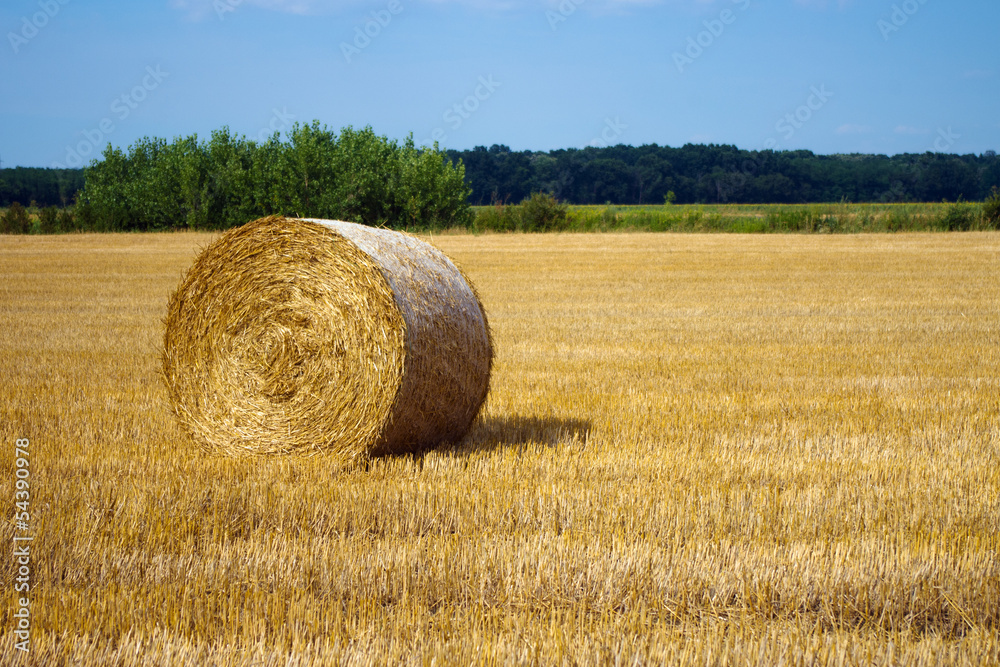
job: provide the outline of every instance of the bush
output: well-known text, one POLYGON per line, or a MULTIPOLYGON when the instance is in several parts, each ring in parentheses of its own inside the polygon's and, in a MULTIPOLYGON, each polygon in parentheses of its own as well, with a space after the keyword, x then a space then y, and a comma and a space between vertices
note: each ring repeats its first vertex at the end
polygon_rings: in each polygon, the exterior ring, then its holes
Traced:
POLYGON ((39 214, 39 232, 43 234, 52 234, 58 232, 58 209, 54 206, 49 206, 41 210, 39 214))
POLYGON ((64 233, 70 232, 76 230, 76 225, 74 216, 72 212, 69 208, 64 208, 59 212, 57 224, 56 226, 58 231, 64 233))
POLYGON ((553 231, 564 227, 567 215, 567 205, 560 202, 550 194, 538 192, 521 202, 521 227, 524 231, 535 232, 553 231))
POLYGON ((975 217, 973 209, 968 203, 962 202, 960 198, 954 205, 950 206, 946 212, 939 221, 939 226, 946 231, 968 231, 972 228, 975 217))
POLYGON ((99 220, 94 208, 90 203, 88 198, 83 193, 79 198, 74 210, 75 228, 90 231, 108 231, 104 226, 103 221, 99 220))
POLYGON ((30 230, 30 219, 26 209, 20 203, 15 201, 11 205, 2 217, 0 217, 0 233, 17 234, 27 234, 30 230))
POLYGON ((521 228, 521 211, 519 206, 510 205, 499 203, 495 203, 490 206, 477 209, 473 225, 474 231, 512 232, 521 228))
POLYGON ((1000 188, 993 186, 991 195, 984 202, 982 214, 984 225, 990 229, 1000 229, 1000 188))
POLYGON ((606 205, 601 213, 600 218, 602 229, 608 230, 617 228, 619 223, 619 216, 616 208, 606 205))

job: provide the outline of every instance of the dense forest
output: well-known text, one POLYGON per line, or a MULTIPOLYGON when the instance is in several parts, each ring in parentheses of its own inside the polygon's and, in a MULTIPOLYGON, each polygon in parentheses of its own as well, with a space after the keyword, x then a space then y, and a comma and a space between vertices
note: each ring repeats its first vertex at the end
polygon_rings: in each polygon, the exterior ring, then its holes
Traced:
POLYGON ((16 201, 26 206, 33 202, 38 206, 54 206, 63 207, 73 204, 76 193, 84 187, 85 178, 83 169, 56 169, 17 167, 0 170, 0 207, 7 207, 16 201))
MULTIPOLYGON (((455 165, 462 163, 471 205, 521 201, 535 192, 546 192, 569 204, 662 204, 668 199, 679 204, 748 203, 899 202, 981 201, 1000 183, 1000 159, 993 150, 978 156, 934 153, 893 155, 817 155, 809 151, 749 151, 726 145, 687 145, 677 148, 653 145, 635 147, 623 145, 602 148, 562 149, 545 152, 513 151, 504 145, 443 152, 455 165)), ((15 202, 40 206, 69 206, 85 184, 85 171, 19 167, 0 170, 0 208, 15 202)), ((223 131, 208 143, 218 149, 214 157, 198 161, 197 186, 209 190, 242 178, 241 171, 250 169, 246 156, 252 153, 273 157, 283 144, 276 140, 259 145, 223 131), (239 160, 228 152, 244 153, 239 160)), ((129 154, 140 161, 169 147, 185 150, 200 143, 194 137, 167 144, 164 140, 141 140, 129 154)), ((316 140, 315 125, 298 129, 304 136, 289 138, 288 146, 316 140)), ((267 173, 276 178, 296 178, 288 169, 268 168, 267 173)), ((113 170, 96 160, 91 169, 93 178, 113 170)), ((104 156, 119 160, 125 153, 109 146, 104 156)), ((323 159, 320 151, 308 159, 323 159)), ((329 133, 319 138, 329 144, 329 133)), ((307 169, 323 171, 320 164, 307 169)), ((171 195, 166 190, 155 198, 171 195)))
POLYGON ((521 201, 533 192, 548 192, 570 204, 663 204, 671 191, 677 204, 748 203, 899 202, 930 202, 986 199, 993 186, 1000 185, 1000 160, 992 150, 980 156, 931 153, 893 155, 817 155, 809 151, 745 151, 729 145, 688 145, 678 148, 654 145, 554 150, 549 152, 513 151, 502 145, 447 152, 453 160, 462 159, 473 205, 521 201))

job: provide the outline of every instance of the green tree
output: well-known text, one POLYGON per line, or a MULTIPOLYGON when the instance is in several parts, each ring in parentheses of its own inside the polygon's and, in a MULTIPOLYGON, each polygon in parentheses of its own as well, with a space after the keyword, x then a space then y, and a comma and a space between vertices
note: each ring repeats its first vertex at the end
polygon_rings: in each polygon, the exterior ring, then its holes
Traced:
POLYGON ((281 171, 279 177, 279 190, 282 194, 283 212, 302 217, 344 217, 335 197, 335 169, 330 167, 335 161, 336 135, 316 120, 310 125, 294 124, 289 134, 289 143, 281 153, 281 171))
POLYGON ((474 217, 468 201, 471 190, 465 182, 464 166, 460 160, 455 164, 439 151, 437 145, 432 148, 415 149, 411 134, 399 152, 399 170, 394 192, 397 225, 427 228, 470 226, 474 217))
POLYGON ((59 210, 54 206, 49 206, 42 209, 39 213, 39 232, 43 234, 52 234, 59 231, 58 216, 59 210))
POLYGON ((102 160, 95 160, 87 170, 85 187, 80 198, 81 216, 88 229, 96 231, 118 231, 131 228, 132 217, 130 213, 132 186, 130 180, 131 160, 121 149, 114 148, 109 143, 102 155, 102 160))
POLYGON ((403 147, 365 127, 359 131, 347 126, 338 135, 316 121, 308 125, 294 124, 284 143, 277 134, 259 145, 224 128, 213 132, 210 141, 201 143, 195 135, 172 141, 143 138, 125 152, 108 146, 101 159, 88 168, 86 185, 78 204, 79 221, 105 230, 181 228, 201 229, 226 228, 269 214, 343 219, 371 225, 432 227, 470 224, 472 217, 462 163, 454 164, 436 149, 416 149, 410 136, 403 147))
POLYGON ((174 139, 163 156, 167 164, 163 167, 163 173, 176 181, 177 211, 177 220, 172 220, 170 226, 192 229, 202 229, 210 227, 207 185, 207 171, 204 152, 198 143, 197 135, 174 139))
POLYGON ((27 234, 30 230, 30 218, 27 211, 19 202, 14 201, 0 219, 0 232, 10 234, 27 234))
MULTIPOLYGON (((203 227, 222 229, 242 224, 261 215, 253 200, 252 165, 255 158, 256 145, 242 136, 230 134, 228 127, 214 131, 200 158, 203 171, 204 217, 203 227)), ((191 159, 199 159, 192 155, 191 159)))
POLYGON ((984 203, 982 215, 985 226, 992 229, 1000 229, 1000 188, 993 186, 991 194, 984 203))
POLYGON ((638 158, 634 165, 635 177, 638 188, 638 204, 663 201, 673 183, 671 165, 654 152, 648 152, 638 158))
POLYGON ((262 216, 282 214, 290 211, 281 185, 284 178, 283 153, 285 148, 280 139, 280 134, 276 131, 268 140, 260 144, 252 144, 252 158, 249 172, 250 206, 262 216))
POLYGON ((524 231, 535 232, 554 231, 563 227, 567 217, 567 206, 561 203, 550 194, 544 193, 533 193, 530 197, 521 202, 521 218, 524 231))
POLYGON ((57 224, 57 231, 63 233, 67 233, 78 229, 73 212, 68 208, 62 208, 59 212, 57 224))
POLYGON ((369 126, 357 131, 349 126, 341 130, 337 138, 330 167, 334 182, 330 198, 332 207, 338 216, 344 219, 375 226, 396 225, 400 212, 391 195, 391 191, 400 185, 400 149, 396 142, 377 136, 369 126))

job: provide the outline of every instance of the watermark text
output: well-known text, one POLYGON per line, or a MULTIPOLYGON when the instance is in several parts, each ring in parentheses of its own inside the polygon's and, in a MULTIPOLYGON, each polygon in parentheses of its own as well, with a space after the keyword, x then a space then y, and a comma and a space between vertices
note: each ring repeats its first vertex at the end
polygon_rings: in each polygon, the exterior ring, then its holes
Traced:
POLYGON ((926 4, 929 0, 904 0, 904 2, 892 5, 892 10, 888 17, 879 19, 876 24, 885 41, 889 40, 891 35, 901 30, 920 9, 922 5, 926 4))
POLYGON ((16 598, 16 608, 13 615, 14 626, 15 650, 29 652, 30 646, 31 613, 30 608, 31 562, 30 544, 33 539, 30 533, 30 476, 31 454, 29 438, 22 438, 15 441, 14 497, 15 511, 14 519, 16 532, 13 538, 13 556, 15 563, 14 592, 19 594, 16 598))
MULTIPOLYGON (((478 77, 478 84, 470 94, 444 111, 441 118, 449 126, 452 131, 457 131, 480 107, 481 103, 489 99, 502 84, 491 75, 478 77)), ((448 136, 444 128, 438 127, 431 132, 429 140, 421 143, 430 147, 435 143, 447 141, 448 136)))
POLYGON ((44 29, 49 23, 61 10, 64 5, 68 4, 71 0, 38 0, 39 11, 33 13, 30 17, 26 16, 22 17, 22 24, 17 32, 11 31, 7 33, 8 40, 15 54, 18 54, 21 48, 26 45, 44 29))
MULTIPOLYGON (((83 139, 72 146, 66 146, 66 154, 63 162, 54 162, 51 166, 58 169, 77 168, 84 166, 87 156, 100 151, 108 136, 116 130, 115 120, 110 116, 100 120, 95 127, 81 131, 83 139)), ((109 111, 120 122, 125 121, 149 95, 153 91, 158 88, 164 79, 169 76, 169 72, 165 72, 158 66, 146 66, 145 74, 140 83, 111 101, 109 111)))
POLYGON ((400 14, 405 9, 399 0, 390 0, 384 9, 374 10, 370 13, 371 18, 362 25, 355 26, 354 37, 352 43, 340 42, 340 48, 345 60, 349 64, 381 34, 383 29, 389 26, 395 16, 400 14))
MULTIPOLYGON (((678 72, 682 73, 699 58, 722 36, 728 26, 736 22, 738 14, 731 9, 727 8, 721 11, 716 19, 702 21, 705 29, 692 36, 688 37, 686 48, 682 51, 675 51, 672 56, 678 72)), ((745 11, 749 6, 751 0, 732 0, 733 4, 737 5, 741 11, 745 11)))

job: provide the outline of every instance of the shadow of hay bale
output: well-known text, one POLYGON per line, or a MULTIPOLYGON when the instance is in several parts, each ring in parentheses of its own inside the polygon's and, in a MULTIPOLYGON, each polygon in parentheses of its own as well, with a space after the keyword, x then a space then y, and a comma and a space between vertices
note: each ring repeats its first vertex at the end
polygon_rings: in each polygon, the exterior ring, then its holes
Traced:
POLYGON ((465 438, 452 449, 458 454, 493 450, 514 447, 521 449, 528 445, 541 445, 549 448, 561 442, 578 441, 585 441, 590 432, 591 424, 589 420, 514 415, 500 417, 482 416, 475 421, 465 438))
POLYGON ((514 448, 522 450, 529 446, 553 447, 560 443, 585 442, 589 435, 592 423, 588 420, 514 415, 506 417, 478 417, 469 431, 460 442, 418 452, 385 453, 373 454, 371 459, 385 459, 413 457, 418 462, 432 452, 449 456, 467 456, 472 454, 514 448))

